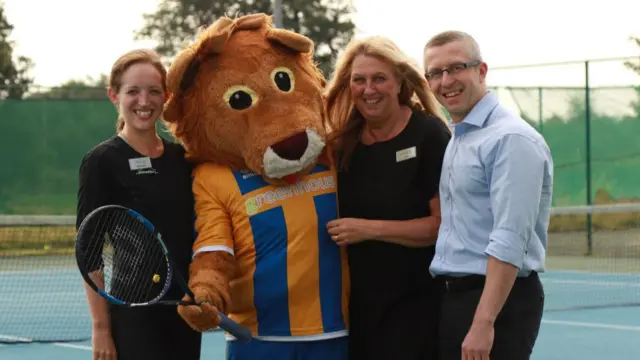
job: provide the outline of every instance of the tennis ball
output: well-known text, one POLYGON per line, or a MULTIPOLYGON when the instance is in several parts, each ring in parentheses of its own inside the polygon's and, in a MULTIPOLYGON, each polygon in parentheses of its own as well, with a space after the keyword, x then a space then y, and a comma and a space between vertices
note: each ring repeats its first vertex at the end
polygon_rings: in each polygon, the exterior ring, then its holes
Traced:
POLYGON ((49 250, 51 249, 51 245, 47 244, 45 245, 44 246, 44 250, 49 250))
POLYGON ((157 274, 156 273, 153 277, 153 282, 158 283, 160 280, 160 276, 157 274))

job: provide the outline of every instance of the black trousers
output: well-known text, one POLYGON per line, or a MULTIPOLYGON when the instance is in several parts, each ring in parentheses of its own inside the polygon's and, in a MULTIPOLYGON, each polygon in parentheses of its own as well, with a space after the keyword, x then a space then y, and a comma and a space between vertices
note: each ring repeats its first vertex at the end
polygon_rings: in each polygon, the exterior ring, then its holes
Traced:
MULTIPOLYGON (((528 277, 517 279, 505 303, 494 324, 494 340, 490 356, 490 360, 529 360, 540 328, 544 303, 544 291, 537 273, 533 273, 528 277)), ((440 360, 461 360, 462 354, 462 344, 471 326, 482 291, 484 276, 470 276, 458 279, 448 278, 438 278, 444 290, 442 300, 439 327, 439 338, 440 360)))
POLYGON ((110 306, 110 317, 112 334, 116 349, 118 360, 141 360, 145 359, 162 360, 199 360, 201 351, 201 340, 202 334, 191 329, 177 313, 177 308, 172 306, 158 306, 134 308, 127 308, 110 306))
POLYGON ((420 289, 413 293, 401 293, 390 291, 370 292, 363 296, 357 293, 351 295, 350 307, 349 360, 437 360, 437 316, 439 308, 439 293, 433 289, 420 289))

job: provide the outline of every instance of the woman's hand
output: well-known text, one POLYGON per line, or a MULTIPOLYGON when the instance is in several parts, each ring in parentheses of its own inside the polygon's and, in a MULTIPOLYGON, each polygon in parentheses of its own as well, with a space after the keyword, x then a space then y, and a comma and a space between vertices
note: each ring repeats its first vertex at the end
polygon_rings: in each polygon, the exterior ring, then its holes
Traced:
POLYGON ((94 327, 92 333, 92 338, 93 360, 117 360, 117 356, 114 342, 110 331, 108 328, 104 328, 94 327))
POLYGON ((349 218, 341 218, 329 222, 327 225, 328 232, 333 240, 340 246, 345 246, 351 244, 355 244, 375 237, 371 222, 363 219, 349 218))

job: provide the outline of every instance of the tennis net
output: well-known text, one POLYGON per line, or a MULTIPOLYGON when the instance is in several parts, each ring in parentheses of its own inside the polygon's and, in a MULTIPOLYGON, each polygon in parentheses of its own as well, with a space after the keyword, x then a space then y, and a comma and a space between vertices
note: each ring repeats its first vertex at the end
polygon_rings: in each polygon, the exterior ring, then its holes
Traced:
POLYGON ((640 306, 640 203, 626 203, 587 206, 553 208, 548 241, 546 264, 546 272, 541 275, 546 294, 545 311, 555 311, 640 306))
POLYGON ((0 217, 0 315, 0 342, 6 343, 70 341, 89 340, 91 333, 91 323, 81 276, 76 266, 74 254, 75 232, 75 216, 20 216, 6 215, 0 217))
MULTIPOLYGON (((74 255, 75 229, 73 216, 0 216, 0 332, 0 342, 7 343, 36 342, 56 342, 86 340, 91 337, 91 322, 82 279, 76 266, 74 255)), ((563 311, 596 308, 613 308, 623 306, 640 306, 640 203, 632 204, 554 208, 550 228, 547 258, 547 271, 541 275, 546 294, 545 311, 563 311), (589 219, 593 230, 590 235, 586 230, 589 219)))

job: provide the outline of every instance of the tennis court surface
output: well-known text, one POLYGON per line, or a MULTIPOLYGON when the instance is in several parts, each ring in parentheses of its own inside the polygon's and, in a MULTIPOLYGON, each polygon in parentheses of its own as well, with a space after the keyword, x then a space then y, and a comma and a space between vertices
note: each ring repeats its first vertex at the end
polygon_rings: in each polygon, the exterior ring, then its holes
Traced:
MULTIPOLYGON (((640 227, 626 219, 632 226, 616 231, 600 230, 593 233, 592 247, 588 247, 585 233, 578 231, 551 233, 547 263, 548 272, 541 274, 546 294, 544 319, 533 356, 533 360, 627 360, 639 357, 633 341, 640 339, 640 227), (585 257, 586 249, 592 253, 585 257)), ((72 241, 72 219, 49 219, 37 218, 43 225, 26 224, 23 218, 20 226, 10 225, 15 219, 0 219, 0 360, 28 359, 73 360, 90 358, 90 320, 81 279, 72 254, 62 249, 72 241), (19 253, 10 249, 20 243, 21 249, 19 253), (43 249, 43 242, 46 250, 44 255, 37 249, 43 249)), ((224 335, 221 331, 204 334, 202 360, 224 359, 225 348, 224 335)), ((640 206, 635 215, 640 219, 640 206)), ((570 216, 584 216, 580 213, 570 216)))

